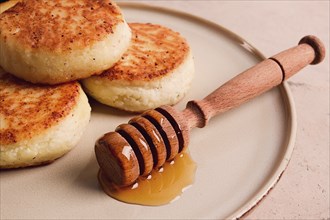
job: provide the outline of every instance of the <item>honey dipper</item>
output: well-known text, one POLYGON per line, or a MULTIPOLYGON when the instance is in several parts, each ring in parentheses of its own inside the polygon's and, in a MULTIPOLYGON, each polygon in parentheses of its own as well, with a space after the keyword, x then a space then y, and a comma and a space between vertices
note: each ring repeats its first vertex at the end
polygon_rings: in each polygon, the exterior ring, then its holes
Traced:
POLYGON ((318 64, 325 58, 325 49, 323 44, 319 39, 314 36, 306 36, 300 40, 298 45, 261 62, 238 75, 217 89, 202 100, 198 101, 189 101, 185 109, 181 113, 170 106, 163 106, 146 112, 139 116, 132 119, 126 124, 119 125, 114 132, 107 133, 96 142, 95 149, 96 157, 101 169, 110 180, 115 184, 119 186, 127 186, 133 184, 140 175, 146 176, 154 169, 160 168, 167 161, 171 160, 180 152, 188 146, 190 129, 197 127, 201 128, 205 126, 211 117, 231 109, 253 98, 278 85, 309 64, 318 64))

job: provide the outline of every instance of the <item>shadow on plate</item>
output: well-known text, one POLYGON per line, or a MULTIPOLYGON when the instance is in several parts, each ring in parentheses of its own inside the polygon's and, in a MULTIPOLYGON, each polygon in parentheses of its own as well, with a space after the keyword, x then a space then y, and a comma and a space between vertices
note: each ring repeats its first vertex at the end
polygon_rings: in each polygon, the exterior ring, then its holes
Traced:
POLYGON ((99 171, 99 166, 94 155, 93 154, 90 158, 90 159, 86 165, 81 171, 80 169, 80 173, 77 177, 74 182, 74 186, 75 185, 79 187, 82 187, 86 189, 95 191, 96 190, 100 190, 99 184, 97 179, 98 169, 99 171))
POLYGON ((119 117, 132 117, 139 114, 139 113, 130 112, 114 108, 101 103, 90 97, 88 97, 92 110, 92 112, 102 114, 111 115, 119 117))

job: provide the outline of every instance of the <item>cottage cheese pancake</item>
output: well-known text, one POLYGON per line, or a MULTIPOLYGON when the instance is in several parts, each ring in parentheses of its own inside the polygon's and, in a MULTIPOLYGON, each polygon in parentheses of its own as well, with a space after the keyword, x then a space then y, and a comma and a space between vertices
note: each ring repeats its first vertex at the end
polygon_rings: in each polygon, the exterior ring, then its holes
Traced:
POLYGON ((83 80, 83 84, 86 92, 100 102, 123 110, 140 112, 166 104, 174 104, 184 97, 190 86, 193 78, 194 70, 194 64, 192 54, 189 46, 186 40, 178 33, 168 28, 158 25, 147 23, 130 23, 129 25, 132 31, 132 38, 130 47, 116 64, 111 68, 105 71, 100 75, 91 77, 83 80))
POLYGON ((87 125, 90 117, 90 107, 86 96, 77 82, 69 83, 56 86, 39 86, 20 80, 15 77, 8 74, 2 74, 0 77, 0 98, 1 102, 0 109, 0 147, 1 151, 0 164, 0 168, 10 168, 31 166, 46 163, 54 160, 60 157, 66 153, 76 145, 87 125))
POLYGON ((90 0, 22 0, 12 7, 0 14, 0 65, 7 71, 25 80, 36 83, 56 84, 83 78, 99 73, 106 69, 110 68, 114 63, 118 61, 129 45, 131 34, 130 30, 118 6, 110 0, 102 0, 98 1, 90 0))

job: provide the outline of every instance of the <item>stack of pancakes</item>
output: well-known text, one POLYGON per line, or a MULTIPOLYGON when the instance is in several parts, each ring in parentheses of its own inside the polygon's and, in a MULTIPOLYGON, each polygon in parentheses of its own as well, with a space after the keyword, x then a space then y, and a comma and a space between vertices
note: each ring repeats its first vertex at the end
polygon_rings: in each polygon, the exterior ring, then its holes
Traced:
POLYGON ((181 100, 190 87, 194 71, 194 65, 191 50, 186 40, 178 33, 168 28, 154 24, 131 23, 127 24, 119 7, 111 0, 96 1, 92 0, 23 0, 6 2, 1 5, 0 24, 0 65, 3 69, 0 75, 0 145, 1 149, 0 168, 16 168, 48 163, 62 156, 77 144, 89 122, 91 109, 84 91, 98 101, 109 106, 132 112, 140 112, 163 105, 172 105, 181 100))

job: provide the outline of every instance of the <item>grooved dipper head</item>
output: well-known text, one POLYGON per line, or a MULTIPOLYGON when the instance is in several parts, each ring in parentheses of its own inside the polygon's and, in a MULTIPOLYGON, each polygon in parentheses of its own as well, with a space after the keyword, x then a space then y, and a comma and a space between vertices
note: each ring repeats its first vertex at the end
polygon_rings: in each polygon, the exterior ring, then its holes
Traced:
POLYGON ((128 124, 122 124, 117 127, 115 132, 111 132, 107 133, 96 142, 95 149, 96 157, 101 169, 106 175, 110 181, 119 186, 127 186, 133 184, 139 176, 146 176, 151 172, 153 168, 158 169, 167 161, 174 159, 176 155, 187 147, 189 138, 188 135, 189 130, 186 122, 180 113, 170 106, 161 106, 163 107, 148 111, 137 117, 130 120, 128 124))

